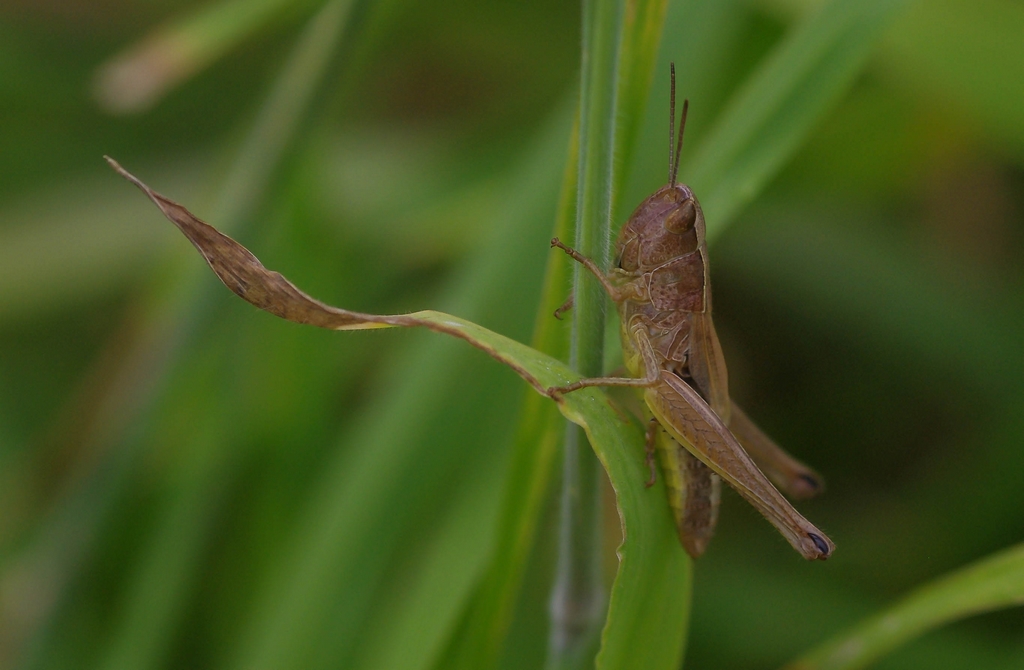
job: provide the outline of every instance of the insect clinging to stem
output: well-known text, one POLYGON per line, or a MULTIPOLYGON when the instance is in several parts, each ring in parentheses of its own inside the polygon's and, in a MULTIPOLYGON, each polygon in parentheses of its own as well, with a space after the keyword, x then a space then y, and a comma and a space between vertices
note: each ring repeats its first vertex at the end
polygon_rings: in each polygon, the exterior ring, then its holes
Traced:
POLYGON ((592 260, 554 238, 551 243, 585 266, 598 280, 618 307, 624 363, 632 377, 585 378, 566 386, 548 389, 552 396, 592 386, 624 386, 642 389, 647 420, 646 451, 653 482, 655 476, 654 453, 659 455, 681 543, 692 557, 703 553, 716 525, 721 478, 757 509, 806 559, 828 559, 835 547, 828 537, 796 511, 771 482, 796 499, 811 497, 824 489, 819 475, 783 451, 740 410, 729 396, 726 364, 713 322, 704 215, 690 187, 676 181, 689 101, 684 100, 677 138, 675 132, 675 68, 672 64, 671 75, 668 183, 642 202, 625 223, 617 240, 615 266, 607 274, 592 260))
POLYGON ((717 519, 720 477, 760 511, 806 559, 827 559, 835 548, 830 540, 790 505, 768 479, 794 498, 807 498, 823 490, 821 477, 777 447, 729 398, 724 358, 713 323, 703 212, 691 189, 676 180, 688 105, 684 102, 677 138, 675 134, 675 74, 673 65, 671 86, 668 183, 642 202, 627 221, 618 237, 616 266, 607 274, 588 258, 555 239, 551 241, 592 272, 618 307, 625 365, 633 376, 583 379, 563 387, 547 388, 525 367, 476 336, 471 336, 451 316, 438 320, 437 313, 423 312, 406 315, 373 315, 333 307, 313 299, 277 272, 269 271, 247 249, 189 212, 185 207, 157 193, 109 157, 110 167, 137 186, 182 231, 225 285, 249 303, 290 321, 338 330, 422 326, 464 339, 513 369, 539 391, 553 397, 589 386, 621 386, 642 388, 647 413, 646 451, 653 482, 655 453, 659 454, 682 546, 693 556, 700 556, 710 539, 717 519))

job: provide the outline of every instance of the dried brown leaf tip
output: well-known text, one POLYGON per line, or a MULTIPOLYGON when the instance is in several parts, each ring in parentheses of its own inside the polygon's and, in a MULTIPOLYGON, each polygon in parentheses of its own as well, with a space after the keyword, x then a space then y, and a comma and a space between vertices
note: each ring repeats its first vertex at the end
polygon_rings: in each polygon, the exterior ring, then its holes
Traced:
POLYGON ((463 339, 514 370, 538 392, 547 395, 547 386, 539 382, 509 351, 516 348, 525 349, 522 345, 471 323, 440 312, 424 311, 403 315, 379 315, 356 312, 328 305, 306 294, 279 273, 268 269, 245 247, 198 218, 181 205, 153 190, 111 158, 104 156, 106 160, 116 172, 139 188, 192 243, 221 281, 237 295, 257 307, 292 322, 337 330, 351 330, 396 327, 423 327, 463 339))
POLYGON ((192 243, 224 284, 243 299, 260 308, 290 321, 332 329, 343 330, 405 325, 403 317, 380 316, 350 311, 325 304, 304 293, 279 273, 268 269, 246 248, 198 218, 181 205, 158 193, 126 170, 115 159, 104 157, 115 171, 139 188, 192 243))

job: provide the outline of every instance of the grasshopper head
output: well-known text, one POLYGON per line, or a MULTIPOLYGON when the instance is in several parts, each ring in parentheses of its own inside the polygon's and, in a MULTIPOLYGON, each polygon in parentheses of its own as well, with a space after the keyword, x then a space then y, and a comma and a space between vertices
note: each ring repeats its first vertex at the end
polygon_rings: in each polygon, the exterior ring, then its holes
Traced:
POLYGON ((678 132, 677 143, 672 143, 675 124, 675 63, 670 66, 671 76, 669 138, 669 162, 668 183, 641 203, 623 227, 617 243, 617 267, 628 273, 647 273, 662 268, 662 279, 674 284, 683 283, 674 287, 676 292, 703 289, 704 262, 702 253, 698 259, 692 256, 703 246, 705 230, 703 215, 699 204, 689 187, 677 182, 680 155, 688 108, 688 101, 684 101, 678 132), (671 270, 664 266, 672 260, 679 260, 671 270), (685 282, 700 277, 699 287, 695 282, 685 282))
POLYGON ((617 243, 617 266, 624 271, 631 272, 652 270, 676 258, 693 254, 704 244, 705 229, 703 215, 699 204, 689 187, 681 184, 671 184, 663 187, 642 202, 623 227, 617 243))

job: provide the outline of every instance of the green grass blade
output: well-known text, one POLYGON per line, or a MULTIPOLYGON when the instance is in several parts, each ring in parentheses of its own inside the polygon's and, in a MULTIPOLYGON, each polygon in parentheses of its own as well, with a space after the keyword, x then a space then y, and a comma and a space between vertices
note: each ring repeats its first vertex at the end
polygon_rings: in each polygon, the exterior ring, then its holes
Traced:
POLYGON ((424 548, 418 552, 415 563, 409 570, 414 575, 403 590, 388 594, 390 602, 378 603, 374 608, 381 613, 372 618, 363 633, 362 650, 358 660, 347 667, 371 670, 412 670, 429 668, 432 660, 440 654, 463 605, 475 582, 480 568, 485 565, 493 543, 487 541, 493 533, 493 525, 495 495, 486 489, 494 486, 500 473, 494 467, 491 472, 482 473, 471 479, 424 548))
MULTIPOLYGON (((623 420, 603 392, 595 389, 585 389, 565 396, 560 406, 563 415, 584 429, 611 481, 620 504, 625 538, 621 548, 622 566, 619 577, 626 585, 610 605, 619 624, 607 632, 598 668, 630 668, 641 662, 645 668, 670 668, 678 666, 682 640, 677 627, 686 623, 675 611, 678 602, 687 603, 689 598, 689 564, 678 544, 661 480, 649 489, 644 484, 646 477, 643 454, 643 438, 635 423, 623 420), (649 644, 650 634, 668 620, 676 635, 670 643, 649 644)), ((562 363, 522 344, 459 318, 436 312, 418 312, 411 316, 422 322, 457 327, 466 339, 486 347, 528 373, 543 386, 563 384, 579 377, 562 363)))
POLYGON ((971 615, 1024 604, 1024 543, 991 556, 921 588, 884 612, 869 619, 845 634, 840 635, 786 666, 787 670, 852 670, 865 667, 897 647, 934 628, 971 615))
MULTIPOLYGON (((138 668, 160 667, 188 598, 194 591, 204 557, 201 549, 209 540, 209 522, 217 517, 211 511, 220 496, 227 467, 232 461, 224 452, 229 446, 223 424, 200 435, 201 446, 186 449, 179 465, 190 474, 189 483, 171 488, 162 519, 128 589, 127 601, 101 665, 107 668, 129 667, 138 668)), ((342 0, 328 3, 310 22, 276 81, 247 140, 215 208, 228 222, 242 220, 258 201, 257 190, 267 183, 273 169, 295 135, 296 124, 306 110, 315 91, 323 84, 325 68, 338 47, 349 3, 342 0)), ((214 408, 225 404, 212 397, 208 407, 211 416, 219 416, 214 408)))
MULTIPOLYGON (((552 407, 533 393, 526 399, 507 489, 507 500, 494 562, 468 618, 470 628, 462 634, 456 654, 444 667, 492 667, 510 621, 521 578, 532 548, 551 472, 552 459, 560 440, 554 429, 552 407)), ((618 122, 615 127, 618 164, 626 164, 641 121, 653 70, 666 2, 644 2, 628 8, 623 27, 623 61, 618 92, 618 122)), ((552 254, 549 259, 544 299, 536 321, 535 348, 559 356, 566 354, 560 346, 562 326, 552 318, 552 312, 565 298, 566 274, 571 267, 560 255, 552 254)), ((569 240, 576 213, 577 155, 573 156, 567 168, 555 236, 569 240)), ((620 185, 625 174, 617 168, 613 178, 620 185)), ((573 140, 573 151, 577 151, 578 140, 573 140)))
MULTIPOLYGON (((409 625, 396 627, 381 621, 379 650, 360 663, 369 668, 424 668, 433 665, 445 668, 488 668, 496 665, 519 594, 527 562, 531 554, 556 470, 564 423, 555 405, 532 391, 526 392, 504 486, 504 496, 496 525, 491 515, 473 529, 475 551, 484 550, 476 564, 486 571, 470 599, 464 593, 436 593, 434 599, 403 603, 390 617, 409 625), (437 609, 450 605, 466 606, 466 628, 454 631, 458 616, 438 617, 437 609), (424 635, 424 621, 430 619, 437 626, 433 639, 424 635), (425 610, 417 617, 410 611, 421 604, 425 610), (396 637, 403 640, 400 651, 390 641, 396 637), (440 647, 448 636, 450 648, 441 653, 440 647), (492 534, 496 537, 492 542, 482 542, 492 534)), ((564 358, 566 323, 555 320, 551 313, 563 300, 570 267, 553 261, 555 254, 549 252, 545 304, 553 303, 538 313, 534 347, 564 358)), ((536 140, 538 150, 523 164, 520 175, 505 189, 511 192, 532 192, 545 189, 532 175, 551 176, 548 166, 557 164, 555 157, 572 109, 566 104, 536 140)), ((575 205, 575 170, 565 171, 558 220, 570 228, 575 205)), ((427 592, 439 577, 425 571, 422 579, 415 582, 416 589, 427 592)), ((447 572, 458 572, 466 558, 447 561, 447 572)), ((543 254, 543 248, 531 249, 532 254, 543 254)), ((439 552, 446 544, 438 541, 439 552)), ((575 149, 575 133, 571 145, 575 149)))
MULTIPOLYGON (((1006 82, 1024 80, 1024 46, 1018 38, 1024 29, 1024 6, 1002 0, 931 0, 911 3, 886 33, 881 43, 877 59, 898 87, 928 97, 929 105, 939 110, 970 115, 976 119, 980 129, 994 140, 993 148, 1005 153, 1019 164, 1024 158, 1024 89, 1006 86, 1006 82)), ((788 19, 812 8, 819 0, 766 0, 762 4, 788 19)))
POLYGON ((616 166, 613 178, 613 212, 617 210, 623 187, 629 177, 628 170, 632 166, 635 148, 645 115, 651 84, 655 76, 655 68, 668 6, 667 0, 647 0, 628 3, 624 17, 616 108, 615 149, 616 166))
MULTIPOLYGON (((141 415, 147 414, 173 364, 187 357, 185 343, 202 308, 201 274, 175 262, 190 257, 173 255, 162 262, 160 279, 141 293, 142 314, 131 314, 129 321, 142 320, 120 344, 118 361, 109 373, 114 381, 96 390, 97 415, 77 438, 96 451, 96 462, 88 461, 90 468, 72 481, 58 507, 46 521, 38 553, 60 552, 55 558, 60 568, 48 577, 55 594, 52 610, 42 607, 37 615, 59 618, 64 608, 75 609, 76 581, 98 547, 102 528, 119 512, 114 505, 130 484, 138 453, 136 449, 141 415)), ((174 620, 189 593, 183 584, 192 583, 201 558, 188 546, 203 542, 203 528, 196 528, 197 535, 180 523, 179 508, 207 509, 210 492, 192 489, 179 501, 170 500, 152 546, 146 554, 146 564, 138 568, 125 601, 128 610, 115 624, 107 658, 118 659, 124 650, 137 644, 147 663, 156 664, 168 639, 158 625, 137 626, 132 608, 144 603, 150 622, 174 620), (150 583, 164 558, 157 548, 163 543, 173 542, 176 536, 184 542, 172 560, 179 561, 167 574, 175 574, 183 589, 167 589, 150 583), (142 595, 147 588, 160 597, 152 600, 142 595)), ((283 149, 294 142, 314 97, 310 90, 322 85, 327 64, 335 57, 348 3, 335 0, 314 17, 279 74, 275 86, 262 108, 263 113, 247 137, 248 144, 266 142, 269 151, 243 157, 247 164, 233 173, 262 181, 231 191, 237 196, 261 192, 280 160, 283 149)), ((241 203, 225 197, 218 208, 225 214, 227 227, 240 228, 238 218, 250 210, 256 200, 241 203)), ((45 656, 51 635, 58 638, 67 632, 57 626, 41 628, 33 652, 45 656)), ((197 463, 218 465, 220 460, 200 457, 197 463)), ((200 476, 201 480, 213 486, 217 483, 200 476)), ((210 472, 205 464, 197 470, 210 472)))
POLYGON ((758 193, 799 146, 822 116, 850 86, 884 29, 905 5, 905 0, 865 0, 861 2, 830 0, 788 34, 735 94, 709 136, 703 141, 698 155, 685 173, 685 181, 698 193, 707 219, 709 240, 722 230, 737 212, 758 193))
MULTIPOLYGON (((601 573, 601 475, 599 465, 591 454, 582 431, 567 425, 563 454, 563 471, 558 563, 552 597, 548 668, 573 668, 589 665, 605 609, 604 579, 601 573)), ((603 267, 607 267, 613 181, 616 92, 623 6, 619 0, 588 0, 583 3, 582 32, 579 165, 577 213, 574 247, 603 267)), ((575 264, 573 322, 570 346, 570 365, 586 377, 602 375, 604 323, 607 299, 600 284, 580 266, 575 264)))
POLYGON ((167 494, 154 536, 147 545, 144 556, 135 564, 136 571, 130 580, 122 614, 98 667, 105 670, 159 668, 170 649, 189 595, 194 593, 204 549, 209 541, 213 522, 217 517, 214 511, 223 491, 222 482, 226 472, 225 466, 230 460, 225 452, 225 439, 216 430, 203 425, 192 444, 180 445, 189 452, 188 481, 181 481, 167 494))
MULTIPOLYGON (((466 614, 467 627, 454 641, 440 667, 473 669, 494 667, 505 641, 522 585, 528 562, 536 544, 541 520, 555 477, 557 458, 561 452, 564 423, 554 405, 532 391, 525 396, 505 485, 504 499, 497 527, 497 539, 490 565, 466 614)), ((552 313, 566 298, 571 268, 558 254, 549 253, 541 302, 536 318, 532 347, 559 359, 566 359, 568 354, 567 322, 556 320, 552 313)), ((577 182, 578 126, 574 125, 565 172, 563 177, 555 228, 556 236, 570 238, 575 224, 577 182)))
MULTIPOLYGON (((613 482, 623 526, 624 540, 618 551, 620 563, 612 588, 597 666, 603 670, 639 667, 677 669, 682 661, 688 625, 691 590, 690 560, 682 550, 670 523, 640 542, 636 540, 633 529, 643 522, 631 518, 642 476, 634 472, 632 482, 613 482)), ((629 165, 644 114, 655 67, 662 28, 665 20, 666 3, 655 1, 628 4, 624 21, 616 106, 618 122, 615 148, 624 165, 629 165)), ((620 194, 627 175, 621 169, 613 175, 614 195, 620 194)))
MULTIPOLYGON (((453 341, 418 337, 416 347, 390 359, 383 392, 348 433, 336 459, 326 467, 298 524, 280 571, 261 590, 251 620, 247 622, 233 660, 235 667, 288 668, 338 664, 358 668, 364 651, 360 648, 367 624, 372 628, 371 641, 394 636, 387 631, 391 618, 378 611, 377 592, 393 581, 387 564, 408 553, 408 542, 442 517, 426 512, 454 492, 483 476, 471 464, 501 461, 505 423, 496 423, 495 411, 507 418, 519 389, 505 372, 453 341)), ((522 176, 508 187, 508 201, 495 209, 503 214, 490 221, 487 239, 453 280, 451 294, 444 301, 452 311, 501 323, 505 329, 522 330, 535 306, 531 300, 509 300, 509 296, 533 296, 546 258, 550 211, 565 146, 553 139, 567 136, 570 115, 564 112, 537 140, 522 169, 522 176)), ((428 666, 456 623, 453 605, 470 596, 466 589, 482 574, 486 553, 469 553, 447 569, 465 581, 435 606, 452 614, 429 634, 412 637, 422 653, 403 656, 428 666)), ((419 591, 433 570, 417 558, 401 575, 416 574, 414 591, 419 591)), ((490 498, 476 502, 496 508, 501 487, 493 474, 483 489, 490 498)), ((489 549, 493 527, 476 528, 477 539, 489 549)), ((367 664, 384 659, 381 648, 365 649, 367 664)), ((416 624, 406 609, 396 620, 416 624)))
POLYGON ((109 111, 119 113, 139 112, 151 107, 172 88, 191 77, 296 4, 310 5, 312 0, 223 0, 203 7, 158 29, 101 66, 96 75, 95 94, 99 102, 109 111))
POLYGON ((1007 82, 1024 81, 1024 45, 1019 38, 1024 30, 1024 7, 1017 3, 994 0, 934 0, 915 3, 887 36, 884 43, 887 65, 910 80, 912 86, 924 88, 936 97, 949 102, 979 119, 983 128, 992 136, 1000 150, 1010 152, 1019 164, 1024 158, 1024 86, 1007 86, 1007 82))

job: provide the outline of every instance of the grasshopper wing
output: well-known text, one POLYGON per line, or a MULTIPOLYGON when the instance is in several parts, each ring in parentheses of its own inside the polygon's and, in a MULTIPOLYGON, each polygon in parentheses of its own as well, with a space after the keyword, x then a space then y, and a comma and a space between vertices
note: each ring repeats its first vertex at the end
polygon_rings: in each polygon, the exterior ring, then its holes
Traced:
POLYGON ((690 352, 688 364, 689 372, 700 394, 724 422, 729 422, 732 403, 729 397, 727 369, 724 356, 710 312, 701 312, 691 314, 690 352))

